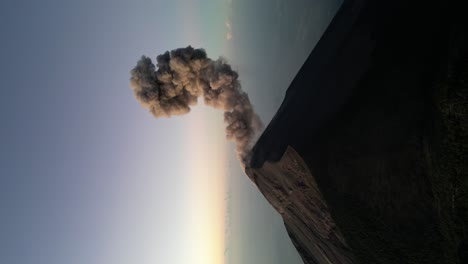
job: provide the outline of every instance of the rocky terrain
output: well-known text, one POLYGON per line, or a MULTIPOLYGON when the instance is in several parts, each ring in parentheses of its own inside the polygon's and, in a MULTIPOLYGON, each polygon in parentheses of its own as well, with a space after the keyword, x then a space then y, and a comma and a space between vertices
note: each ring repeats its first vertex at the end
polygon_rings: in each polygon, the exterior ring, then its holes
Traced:
POLYGON ((349 248, 344 240, 343 236, 336 226, 331 216, 327 205, 313 177, 308 169, 306 164, 293 148, 288 147, 281 158, 278 162, 265 162, 261 168, 257 169, 247 169, 246 173, 257 186, 262 193, 276 210, 280 213, 284 220, 287 229, 293 243, 300 252, 303 259, 308 263, 353 263, 353 258, 349 248))
POLYGON ((439 4, 399 1, 386 2, 349 0, 345 2, 289 87, 282 105, 254 147, 252 161, 245 171, 262 193, 283 218, 289 234, 305 263, 466 263, 468 228, 468 179, 466 162, 468 151, 468 48, 466 19, 460 8, 449 2, 439 4))

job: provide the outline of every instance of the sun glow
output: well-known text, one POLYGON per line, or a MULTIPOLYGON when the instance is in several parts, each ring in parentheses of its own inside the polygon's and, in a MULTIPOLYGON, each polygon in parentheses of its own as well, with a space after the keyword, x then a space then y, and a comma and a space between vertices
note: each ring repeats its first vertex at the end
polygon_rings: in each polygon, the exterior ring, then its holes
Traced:
POLYGON ((189 230, 189 253, 190 263, 199 264, 220 264, 224 263, 225 238, 225 204, 224 200, 225 196, 226 166, 226 140, 224 134, 222 113, 218 111, 214 112, 209 110, 205 107, 196 107, 190 114, 190 133, 189 154, 190 159, 187 163, 190 185, 189 184, 190 192, 189 196, 191 208, 189 223, 190 223, 189 230))

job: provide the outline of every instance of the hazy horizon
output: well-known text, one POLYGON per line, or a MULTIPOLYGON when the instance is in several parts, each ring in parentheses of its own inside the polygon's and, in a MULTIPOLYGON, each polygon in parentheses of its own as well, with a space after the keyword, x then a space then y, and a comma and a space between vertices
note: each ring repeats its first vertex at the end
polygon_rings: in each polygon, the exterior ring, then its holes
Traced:
POLYGON ((289 84, 335 13, 342 1, 250 1, 246 0, 208 1, 61 1, 47 0, 42 2, 21 1, 3 3, 1 10, 3 40, 1 52, 6 61, 2 65, 3 88, 0 105, 3 124, 1 132, 0 207, 3 211, 0 227, 1 239, 0 262, 12 264, 99 263, 200 263, 265 264, 302 262, 285 231, 282 220, 241 170, 233 144, 225 140, 222 112, 210 109, 200 103, 187 115, 170 118, 156 119, 138 104, 129 85, 130 71, 142 55, 154 58, 165 51, 190 45, 196 48, 204 48, 210 58, 225 57, 239 75, 239 80, 265 125, 270 121, 281 102, 289 84))

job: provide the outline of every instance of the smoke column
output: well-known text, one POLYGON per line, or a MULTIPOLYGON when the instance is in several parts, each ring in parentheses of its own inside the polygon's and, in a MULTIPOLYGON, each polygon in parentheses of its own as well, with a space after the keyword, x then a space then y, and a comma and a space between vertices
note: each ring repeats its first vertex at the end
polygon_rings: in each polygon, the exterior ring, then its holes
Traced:
POLYGON ((238 156, 243 166, 249 163, 251 154, 252 142, 257 131, 261 129, 261 121, 254 111, 248 96, 242 89, 238 80, 238 75, 224 59, 210 60, 203 49, 196 49, 189 47, 176 49, 157 56, 157 66, 153 64, 150 58, 143 56, 131 71, 131 86, 138 101, 157 118, 187 114, 190 110, 190 106, 197 104, 198 97, 202 96, 205 104, 224 111, 224 120, 226 124, 226 138, 235 142, 238 156))

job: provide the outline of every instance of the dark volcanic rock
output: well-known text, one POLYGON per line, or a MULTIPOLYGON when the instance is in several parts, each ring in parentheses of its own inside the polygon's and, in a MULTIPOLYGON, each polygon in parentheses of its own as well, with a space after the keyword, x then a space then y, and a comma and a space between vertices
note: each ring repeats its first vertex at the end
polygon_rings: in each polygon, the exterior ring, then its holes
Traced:
POLYGON ((331 216, 326 203, 313 177, 301 157, 290 147, 288 147, 281 158, 278 162, 265 162, 262 168, 256 169, 247 169, 246 173, 250 176, 258 188, 271 204, 282 216, 289 234, 305 263, 353 263, 351 252, 339 230, 337 228, 331 216))
POLYGON ((289 234, 305 263, 462 263, 466 247, 467 205, 466 145, 457 145, 457 142, 466 140, 466 74, 466 25, 453 17, 461 17, 449 3, 424 3, 405 1, 349 1, 343 4, 327 30, 289 87, 282 105, 254 147, 252 162, 246 172, 266 198, 282 216, 289 234), (451 69, 451 56, 463 56, 457 64, 456 70, 451 69), (461 47, 455 55, 448 52, 455 46, 461 47), (457 32, 458 37, 454 44, 448 40, 457 32))

